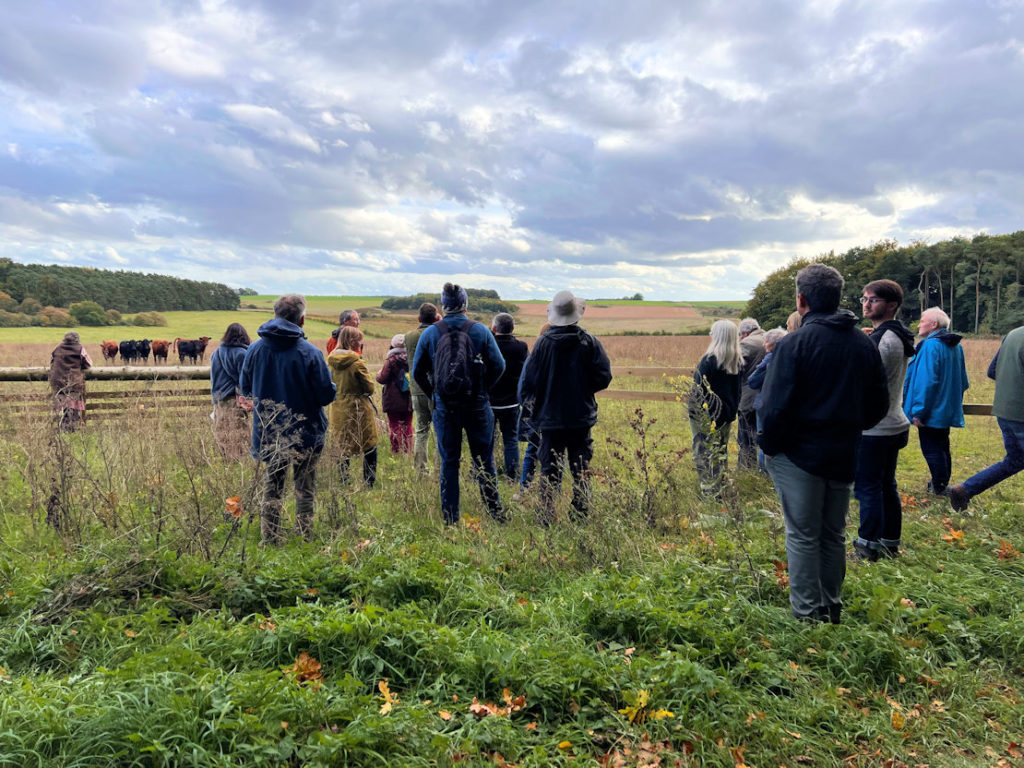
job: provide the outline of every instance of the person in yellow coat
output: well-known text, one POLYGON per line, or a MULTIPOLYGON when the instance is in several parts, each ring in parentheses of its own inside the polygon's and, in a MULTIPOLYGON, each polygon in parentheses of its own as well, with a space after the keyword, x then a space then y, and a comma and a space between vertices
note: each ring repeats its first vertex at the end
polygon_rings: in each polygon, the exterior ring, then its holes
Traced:
POLYGON ((363 462, 363 478, 367 487, 373 487, 376 478, 378 433, 372 396, 375 389, 375 384, 362 357, 363 345, 363 333, 357 328, 346 326, 340 330, 337 348, 327 357, 327 364, 337 389, 336 399, 328 406, 329 430, 330 439, 340 450, 341 460, 339 468, 344 483, 349 481, 349 465, 351 457, 361 455, 363 462))

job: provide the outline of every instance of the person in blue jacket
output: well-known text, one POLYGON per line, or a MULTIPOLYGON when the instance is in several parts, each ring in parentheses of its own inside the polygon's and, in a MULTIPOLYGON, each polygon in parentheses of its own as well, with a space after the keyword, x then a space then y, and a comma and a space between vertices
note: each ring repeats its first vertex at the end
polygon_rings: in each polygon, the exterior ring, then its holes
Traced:
POLYGON ((210 357, 211 395, 213 403, 214 437, 219 452, 229 460, 240 461, 245 457, 245 445, 250 429, 248 420, 251 407, 246 399, 240 396, 239 382, 243 360, 250 341, 247 331, 241 324, 236 322, 228 326, 217 348, 210 357))
POLYGON ((423 330, 416 347, 412 370, 414 380, 433 401, 433 421, 441 464, 440 497, 444 522, 450 526, 458 522, 460 501, 459 472, 464 431, 467 440, 482 498, 491 517, 501 523, 506 519, 497 488, 497 478, 492 445, 494 429, 494 417, 488 397, 488 392, 505 370, 505 361, 492 333, 486 325, 467 318, 468 295, 460 285, 445 283, 441 297, 443 320, 423 330), (469 392, 445 399, 435 385, 447 379, 447 374, 435 365, 435 357, 441 344, 442 334, 450 334, 444 346, 446 351, 459 348, 462 333, 467 334, 472 350, 472 385, 469 392))
POLYGON ((962 337, 948 330, 950 318, 941 308, 931 307, 923 313, 919 322, 918 335, 922 340, 916 347, 914 356, 909 363, 903 390, 903 409, 907 417, 918 430, 920 446, 931 476, 928 487, 931 493, 944 495, 951 477, 952 463, 949 438, 951 427, 964 428, 963 396, 969 385, 963 350, 960 344, 962 337))
POLYGON ((321 352, 306 339, 303 330, 306 306, 305 299, 295 293, 279 297, 274 306, 275 318, 258 328, 259 339, 248 348, 242 366, 239 385, 242 395, 254 399, 254 411, 251 448, 252 457, 264 464, 264 498, 261 510, 261 540, 269 545, 281 541, 281 496, 288 467, 293 466, 296 503, 296 527, 303 538, 311 538, 314 509, 315 473, 324 442, 328 422, 323 408, 335 399, 335 387, 321 352))

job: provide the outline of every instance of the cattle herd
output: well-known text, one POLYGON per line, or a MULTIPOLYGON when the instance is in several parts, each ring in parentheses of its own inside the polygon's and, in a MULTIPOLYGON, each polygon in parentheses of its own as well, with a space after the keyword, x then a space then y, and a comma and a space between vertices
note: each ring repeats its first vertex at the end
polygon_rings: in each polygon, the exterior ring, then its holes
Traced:
POLYGON ((192 364, 204 362, 205 350, 212 337, 203 336, 198 339, 186 339, 176 338, 173 343, 165 340, 144 340, 106 341, 100 343, 105 364, 114 364, 119 355, 122 364, 127 365, 134 363, 148 364, 151 353, 154 364, 167 363, 168 355, 172 348, 179 358, 179 364, 184 365, 187 358, 192 364))

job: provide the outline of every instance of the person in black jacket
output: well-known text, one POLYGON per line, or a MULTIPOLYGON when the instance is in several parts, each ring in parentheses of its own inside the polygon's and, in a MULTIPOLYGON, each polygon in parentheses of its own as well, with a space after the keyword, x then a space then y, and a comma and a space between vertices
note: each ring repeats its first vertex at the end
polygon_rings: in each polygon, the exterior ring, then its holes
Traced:
POLYGON ((489 392, 490 405, 494 414, 496 427, 501 430, 504 459, 503 473, 510 482, 514 482, 518 479, 519 459, 519 442, 518 438, 520 410, 518 395, 518 382, 528 354, 528 348, 525 342, 514 338, 514 318, 509 313, 499 313, 493 318, 491 328, 500 352, 505 361, 505 370, 489 392))
POLYGON ((701 487, 702 494, 716 498, 721 496, 722 477, 727 466, 728 442, 732 423, 736 418, 741 397, 741 382, 744 366, 737 325, 728 320, 718 320, 711 327, 709 348, 699 362, 694 374, 694 384, 690 391, 688 406, 692 438, 692 451, 701 487))
POLYGON ((533 427, 541 433, 539 456, 543 478, 541 496, 543 508, 541 523, 547 525, 554 520, 554 489, 559 473, 558 463, 566 453, 573 479, 572 520, 582 522, 587 516, 589 489, 586 476, 593 454, 591 430, 597 420, 597 404, 594 394, 608 387, 612 379, 610 361, 600 342, 578 325, 583 304, 568 291, 559 291, 548 306, 548 319, 552 327, 538 339, 524 367, 519 386, 519 401, 531 410, 533 427))
POLYGON ((797 273, 797 307, 803 319, 800 328, 778 341, 763 387, 762 428, 758 442, 769 457, 768 467, 782 505, 785 522, 792 613, 800 619, 840 622, 842 585, 845 575, 845 526, 861 433, 877 424, 886 415, 889 405, 887 382, 880 355, 872 341, 858 328, 858 319, 851 311, 838 309, 844 280, 837 270, 822 264, 812 264, 797 273))

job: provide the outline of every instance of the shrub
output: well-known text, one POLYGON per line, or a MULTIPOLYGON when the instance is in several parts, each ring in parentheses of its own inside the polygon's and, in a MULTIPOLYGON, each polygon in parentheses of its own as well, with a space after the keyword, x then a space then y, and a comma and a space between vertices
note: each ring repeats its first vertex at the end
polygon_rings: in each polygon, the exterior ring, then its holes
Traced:
POLYGON ((0 310, 0 327, 28 327, 32 325, 32 318, 28 315, 18 312, 12 312, 0 310))
POLYGON ((120 324, 122 320, 122 316, 120 312, 115 309, 107 309, 105 313, 108 326, 109 325, 115 325, 120 324))
POLYGON ((42 304, 36 299, 32 297, 26 297, 21 303, 19 307, 19 311, 25 314, 32 315, 38 314, 43 308, 42 304))
POLYGON ((147 327, 162 327, 167 325, 167 320, 163 315, 154 311, 149 312, 142 312, 135 315, 133 325, 147 327))
POLYGON ((0 311, 8 312, 8 313, 17 311, 18 306, 18 302, 11 297, 7 292, 0 291, 0 311))
POLYGON ((39 311, 38 316, 41 325, 47 327, 70 327, 76 325, 77 321, 73 318, 69 311, 61 308, 48 306, 39 311))
POLYGON ((82 302, 72 303, 69 308, 70 314, 76 319, 79 324, 87 326, 104 326, 108 324, 105 311, 101 305, 93 301, 84 301, 82 302))

